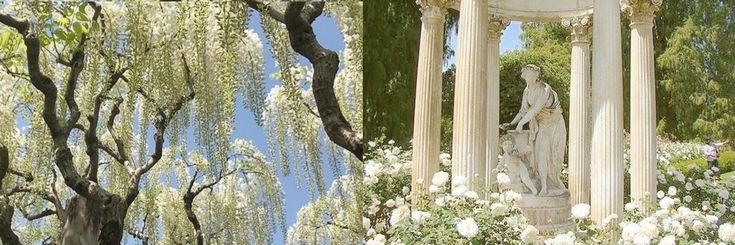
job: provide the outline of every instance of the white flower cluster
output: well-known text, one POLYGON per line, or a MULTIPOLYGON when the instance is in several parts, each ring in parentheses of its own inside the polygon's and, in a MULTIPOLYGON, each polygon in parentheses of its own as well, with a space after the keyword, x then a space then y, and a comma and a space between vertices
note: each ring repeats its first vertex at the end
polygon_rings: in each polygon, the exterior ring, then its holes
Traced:
MULTIPOLYGON (((434 174, 430 180, 425 180, 429 185, 427 194, 410 193, 410 152, 403 151, 388 140, 388 144, 380 146, 373 142, 369 142, 371 155, 366 162, 364 182, 367 186, 369 200, 363 221, 363 225, 366 232, 365 244, 396 244, 413 243, 417 239, 436 242, 447 239, 447 237, 433 237, 422 232, 427 231, 433 234, 451 234, 451 239, 497 243, 507 237, 520 237, 524 240, 532 241, 537 239, 539 232, 535 227, 527 225, 526 221, 514 203, 521 198, 520 194, 511 191, 489 194, 487 201, 477 192, 467 187, 467 178, 463 176, 451 176, 450 172, 440 171, 434 174), (422 233, 429 238, 415 236, 422 233), (493 234, 488 236, 487 231, 493 234), (440 230, 444 232, 431 232, 440 230)), ((451 166, 450 154, 441 154, 438 162, 444 167, 451 166)))
MULTIPOLYGON (((657 197, 657 203, 651 205, 656 209, 646 216, 641 216, 642 203, 635 202, 626 204, 624 218, 612 215, 604 219, 599 226, 590 220, 591 207, 587 204, 576 205, 571 210, 572 218, 577 221, 579 231, 556 234, 542 241, 537 228, 525 224, 525 217, 510 215, 515 208, 512 201, 520 198, 519 194, 512 192, 488 194, 488 200, 483 200, 478 193, 466 187, 467 179, 463 176, 452 176, 447 167, 451 166, 451 156, 443 153, 439 160, 442 171, 435 173, 430 180, 425 180, 429 185, 427 194, 428 204, 418 206, 414 196, 409 195, 408 171, 410 152, 400 150, 391 142, 383 147, 373 142, 368 143, 376 155, 366 162, 365 171, 368 188, 382 188, 371 190, 371 202, 362 222, 367 233, 366 242, 373 244, 402 244, 424 239, 431 240, 432 233, 451 234, 453 239, 475 242, 487 238, 484 232, 487 226, 483 215, 497 216, 506 215, 504 220, 508 225, 517 227, 517 234, 503 233, 506 242, 511 241, 530 244, 593 244, 597 243, 644 244, 718 244, 735 242, 735 227, 728 218, 735 209, 731 199, 731 187, 714 174, 719 169, 703 170, 690 167, 695 171, 681 171, 665 160, 659 163, 660 180, 659 184, 661 191, 651 194, 657 197), (615 230, 621 235, 617 241, 600 229, 615 230), (452 210, 471 210, 472 215, 452 213, 452 210), (442 217, 446 220, 443 226, 439 221, 442 217), (406 181, 396 180, 404 177, 406 181)), ((687 160, 698 153, 693 144, 666 143, 665 148, 676 152, 665 154, 666 159, 687 160)), ((501 186, 507 182, 507 175, 501 171, 496 178, 501 186)), ((502 229, 492 223, 493 231, 502 229)))
POLYGON ((405 174, 410 170, 410 161, 406 160, 410 157, 410 152, 404 152, 399 147, 389 144, 389 147, 382 148, 373 150, 376 157, 366 161, 364 169, 365 173, 364 184, 371 185, 378 183, 379 177, 386 176, 394 177, 402 173, 405 174))

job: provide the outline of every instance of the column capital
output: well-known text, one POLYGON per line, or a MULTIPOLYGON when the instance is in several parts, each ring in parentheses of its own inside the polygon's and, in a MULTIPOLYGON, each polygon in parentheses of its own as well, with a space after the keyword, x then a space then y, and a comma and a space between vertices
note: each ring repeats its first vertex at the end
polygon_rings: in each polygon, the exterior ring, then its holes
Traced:
POLYGON ((416 0, 416 4, 419 5, 420 9, 422 13, 422 17, 421 18, 422 22, 439 21, 443 21, 447 13, 447 6, 449 6, 448 0, 416 0))
POLYGON ((637 24, 652 24, 654 16, 654 12, 658 10, 661 5, 663 0, 621 0, 620 4, 623 11, 628 12, 630 18, 631 26, 637 24))
POLYGON ((583 42, 585 43, 589 43, 590 33, 592 24, 591 15, 583 15, 581 16, 576 16, 567 18, 563 18, 561 22, 562 26, 571 31, 572 39, 572 43, 579 43, 583 42))
POLYGON ((493 39, 499 39, 502 34, 502 31, 510 24, 510 20, 504 17, 492 14, 489 14, 488 17, 488 38, 493 39))

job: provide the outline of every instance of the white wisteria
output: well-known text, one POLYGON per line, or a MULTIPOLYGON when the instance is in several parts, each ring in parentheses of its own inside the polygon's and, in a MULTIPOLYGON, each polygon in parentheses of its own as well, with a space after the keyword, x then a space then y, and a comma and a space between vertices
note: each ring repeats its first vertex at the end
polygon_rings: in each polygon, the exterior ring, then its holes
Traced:
POLYGON ((28 244, 52 242, 66 244, 92 243, 119 244, 122 239, 136 239, 145 244, 264 244, 286 235, 284 195, 277 173, 296 175, 299 183, 312 194, 313 201, 299 213, 297 222, 287 234, 299 234, 309 227, 308 213, 326 213, 320 206, 341 207, 329 210, 333 221, 347 228, 327 232, 324 238, 343 231, 353 242, 362 239, 352 228, 359 224, 360 210, 352 199, 355 195, 354 172, 360 172, 361 145, 356 143, 362 129, 361 2, 352 0, 326 3, 298 3, 249 1, 191 2, 58 2, 0 1, 0 147, 10 159, 0 161, 5 166, 0 177, 0 217, 9 224, 0 228, 3 244, 28 244), (295 17, 310 24, 323 14, 327 18, 333 18, 342 32, 345 48, 339 51, 338 67, 330 83, 308 52, 298 47, 290 33, 295 17), (253 130, 235 125, 238 108, 245 108, 265 130, 269 144, 265 155, 250 141, 231 137, 236 130, 253 130), (351 174, 325 189, 323 163, 330 161, 334 175, 351 174), (312 88, 325 85, 332 88, 338 104, 331 104, 312 88), (331 132, 356 136, 349 139, 351 148, 347 146, 331 132), (280 83, 270 91, 266 91, 266 75, 280 83), (275 64, 265 64, 267 51, 274 55, 275 64), (265 74, 266 65, 276 65, 277 73, 265 74), (324 118, 344 114, 344 121, 338 122, 324 118), (257 35, 254 25, 259 23, 265 35, 257 35), (311 63, 299 63, 299 54, 309 58, 311 63), (319 205, 327 200, 334 200, 340 205, 319 205), (261 19, 251 19, 258 11, 261 19))

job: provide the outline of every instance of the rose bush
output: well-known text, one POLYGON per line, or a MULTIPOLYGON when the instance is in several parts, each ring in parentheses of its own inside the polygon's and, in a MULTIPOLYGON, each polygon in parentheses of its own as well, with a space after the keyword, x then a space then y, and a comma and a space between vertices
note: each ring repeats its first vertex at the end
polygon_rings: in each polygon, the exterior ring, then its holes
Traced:
MULTIPOLYGON (((674 167, 673 162, 699 157, 700 146, 695 144, 668 142, 659 145, 658 160, 659 193, 655 193, 657 202, 648 206, 637 202, 627 202, 624 217, 610 216, 597 225, 589 218, 590 206, 583 203, 572 208, 573 219, 578 223, 576 231, 547 235, 544 239, 536 228, 528 224, 514 203, 522 196, 511 191, 477 193, 466 188, 464 179, 450 177, 451 159, 448 154, 441 154, 439 161, 440 169, 430 180, 419 180, 430 183, 428 195, 411 195, 410 170, 411 152, 388 141, 387 145, 370 142, 365 167, 365 196, 363 224, 366 232, 365 244, 487 244, 592 244, 599 243, 642 244, 715 244, 735 242, 735 226, 732 218, 735 214, 735 204, 731 195, 733 184, 720 180, 717 174, 718 169, 704 169, 694 166, 682 170, 674 167), (618 240, 612 241, 611 232, 619 232, 618 240), (644 212, 643 207, 652 207, 649 212, 644 212)), ((503 181, 507 177, 501 168, 496 179, 503 181)), ((626 159, 626 170, 629 164, 626 159)))

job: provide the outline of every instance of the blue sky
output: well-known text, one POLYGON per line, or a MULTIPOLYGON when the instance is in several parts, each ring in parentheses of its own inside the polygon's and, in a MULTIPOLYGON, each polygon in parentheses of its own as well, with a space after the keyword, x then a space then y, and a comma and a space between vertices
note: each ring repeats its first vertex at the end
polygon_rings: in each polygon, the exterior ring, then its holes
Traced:
MULTIPOLYGON (((264 129, 255 123, 252 113, 240 107, 236 113, 235 124, 235 129, 232 137, 246 139, 251 141, 259 148, 261 152, 267 152, 267 147, 264 129)), ((285 193, 285 215, 287 227, 294 223, 299 209, 310 201, 310 197, 308 193, 305 189, 297 189, 294 175, 288 176, 284 176, 280 175, 279 178, 283 186, 283 190, 285 193)), ((313 23, 313 28, 318 40, 324 47, 338 52, 344 48, 344 42, 340 31, 336 22, 331 17, 321 16, 313 23)), ((265 57, 266 91, 282 82, 270 79, 269 74, 276 72, 275 62, 272 55, 269 50, 269 42, 264 42, 265 57)), ((260 36, 261 40, 265 40, 265 36, 259 22, 261 20, 257 12, 251 18, 250 26, 260 36)), ((325 182, 327 187, 331 186, 334 176, 328 162, 322 164, 324 170, 325 182)), ((284 244, 283 231, 277 230, 273 235, 275 244, 284 244)), ((311 64, 299 55, 301 64, 311 68, 311 64)))

